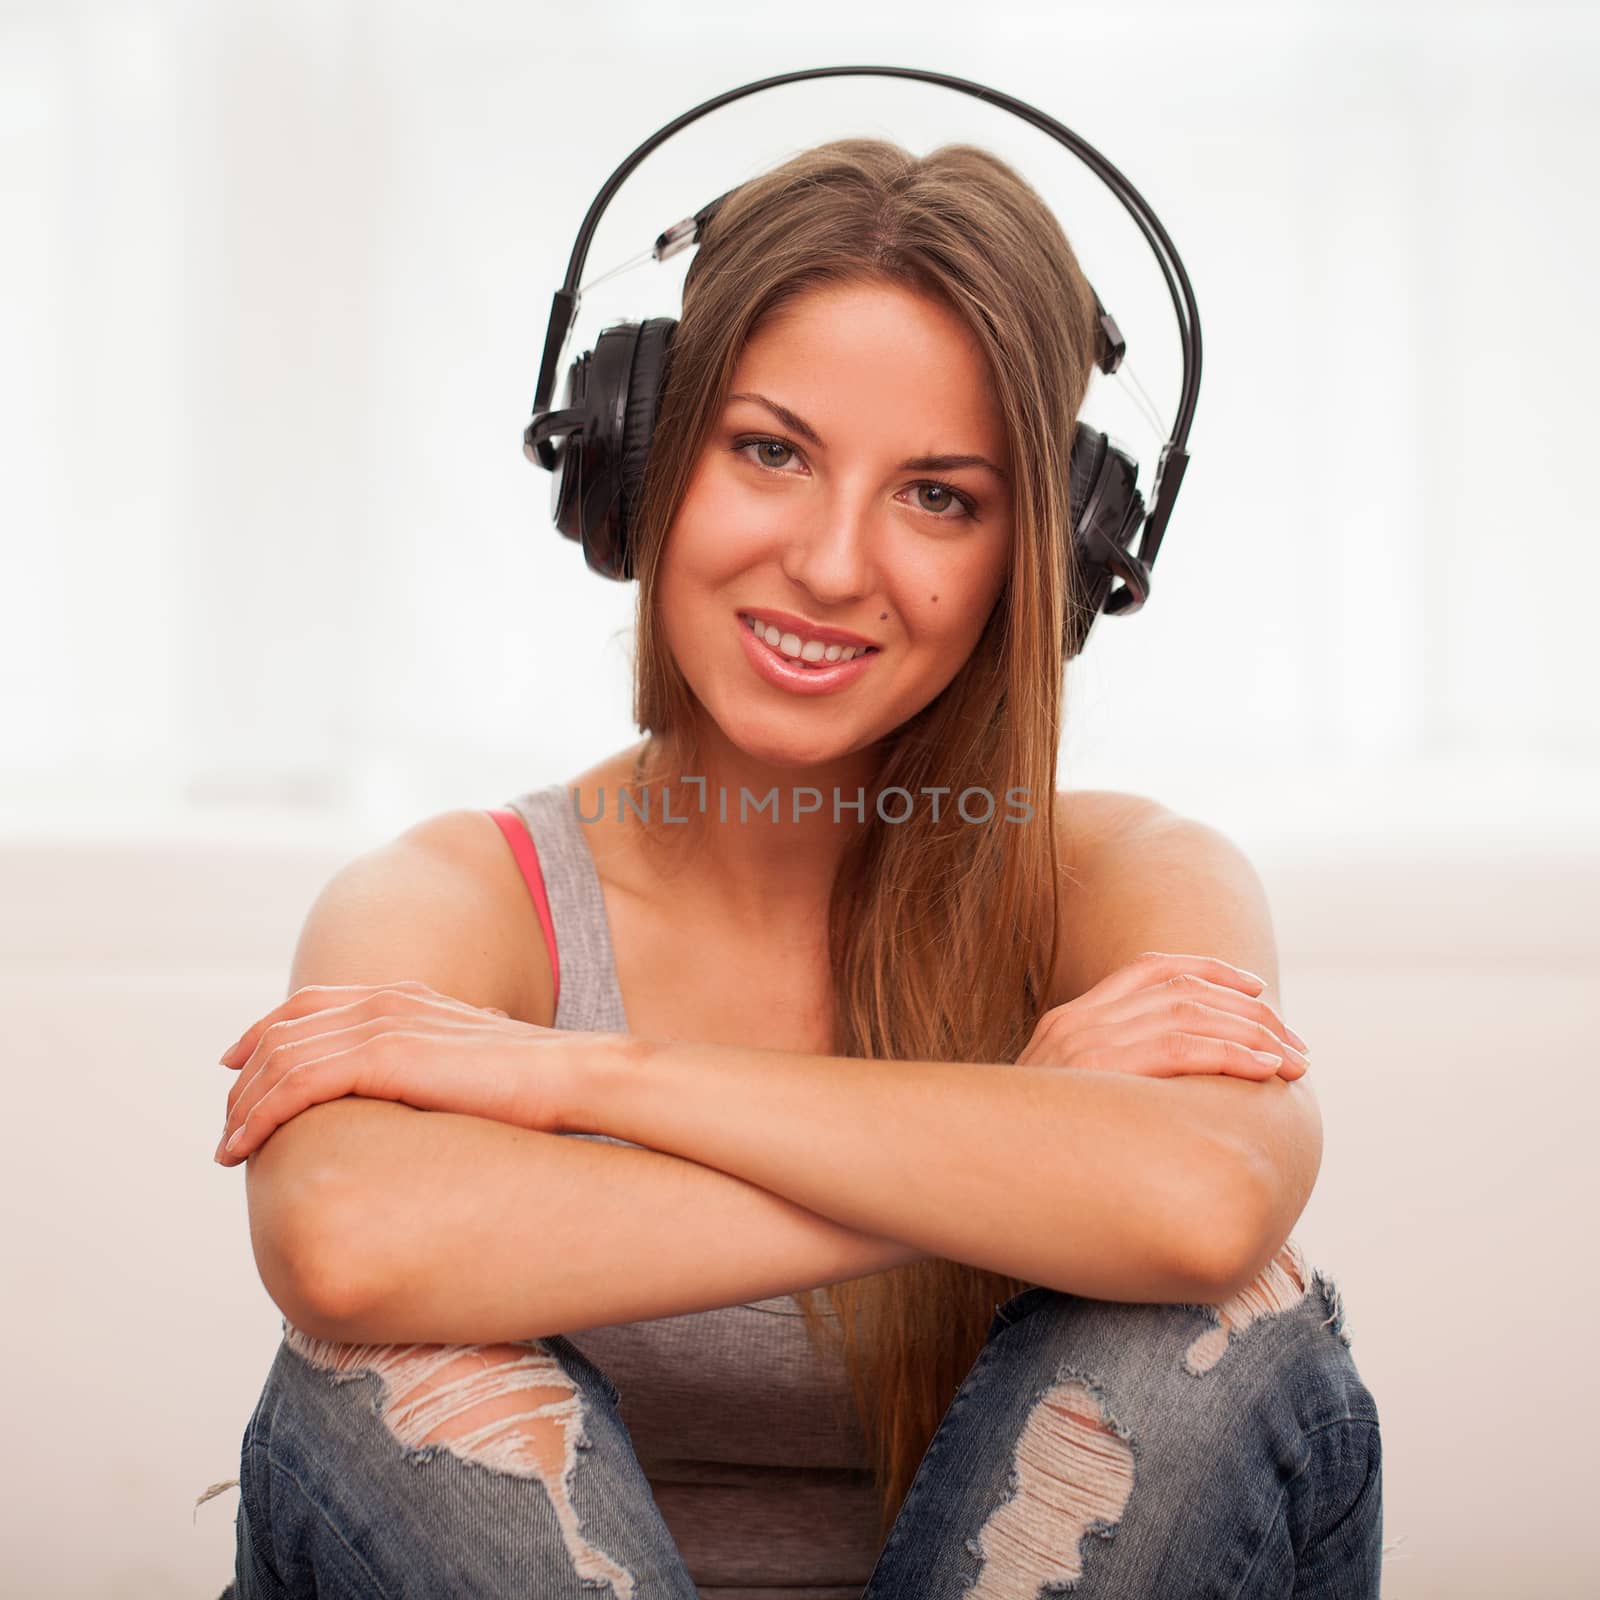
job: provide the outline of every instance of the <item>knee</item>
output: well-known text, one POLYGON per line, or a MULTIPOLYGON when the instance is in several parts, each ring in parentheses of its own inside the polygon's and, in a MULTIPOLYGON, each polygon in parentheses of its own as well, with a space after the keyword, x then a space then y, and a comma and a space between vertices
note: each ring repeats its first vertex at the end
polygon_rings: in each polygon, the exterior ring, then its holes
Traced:
POLYGON ((1294 1397, 1303 1425, 1312 1429, 1326 1420, 1342 1418, 1377 1425, 1377 1404, 1363 1382, 1350 1352, 1351 1338, 1337 1284, 1310 1262, 1299 1243, 1291 1237, 1254 1280, 1215 1306, 1194 1308, 1210 1313, 1211 1321, 1189 1339, 1181 1361, 1184 1371, 1195 1377, 1220 1377, 1236 1364, 1240 1369, 1270 1364, 1283 1381, 1267 1386, 1253 1385, 1267 1397, 1275 1393, 1294 1397))
MULTIPOLYGON (((1196 1377, 1209 1371, 1237 1339, 1257 1325, 1290 1313, 1300 1314, 1312 1306, 1313 1283, 1336 1296, 1336 1290, 1311 1266, 1298 1242, 1291 1236, 1255 1278, 1215 1304, 1196 1307, 1213 1315, 1212 1325, 1194 1339, 1184 1354, 1184 1367, 1196 1377)), ((1336 1308, 1330 1321, 1346 1346, 1350 1339, 1337 1325, 1341 1315, 1336 1308)))
POLYGON ((373 1373, 382 1381, 379 1416, 395 1441, 411 1451, 440 1446, 459 1459, 499 1471, 559 1484, 571 1473, 582 1420, 582 1397, 576 1382, 538 1341, 474 1345, 344 1343, 311 1335, 286 1323, 285 1342, 313 1366, 341 1378, 373 1373))
POLYGON ((1348 1355, 1336 1290, 1291 1237, 1256 1278, 1220 1303, 1181 1307, 1084 1301, 1065 1295, 1043 1298, 1031 1311, 1049 1320, 1037 1348, 1055 1370, 1051 1381, 1033 1393, 1014 1448, 1015 1493, 995 1509, 983 1526, 974 1552, 996 1560, 1019 1595, 1079 1580, 1089 1538, 1110 1539, 1136 1498, 1153 1490, 1141 1475, 1152 1469, 1157 1496, 1210 1454, 1218 1462, 1236 1459, 1239 1423, 1253 1402, 1260 1427, 1293 1443, 1305 1431, 1295 1408, 1265 1403, 1264 1397, 1303 1394, 1320 1415, 1326 1401, 1337 1398, 1339 1415, 1362 1414, 1351 1401, 1360 1382, 1348 1355), (1313 1363, 1331 1382, 1285 1385, 1260 1382, 1260 1363, 1313 1363), (1149 1334, 1158 1328, 1170 1378, 1163 1384, 1149 1366, 1149 1334), (1202 1312, 1205 1324, 1173 1312, 1202 1312), (1227 1404, 1215 1399, 1218 1384, 1226 1386, 1227 1404), (1230 1350, 1246 1360, 1222 1361, 1230 1350))
POLYGON ((592 1444, 584 1428, 583 1388, 551 1349, 538 1340, 472 1345, 346 1343, 320 1338, 285 1323, 285 1344, 337 1383, 374 1373, 383 1391, 376 1411, 391 1438, 409 1452, 441 1452, 475 1467, 539 1482, 552 1509, 571 1568, 590 1584, 608 1584, 624 1600, 634 1593, 634 1580, 626 1566, 595 1544, 583 1527, 572 1496, 579 1450, 592 1444))

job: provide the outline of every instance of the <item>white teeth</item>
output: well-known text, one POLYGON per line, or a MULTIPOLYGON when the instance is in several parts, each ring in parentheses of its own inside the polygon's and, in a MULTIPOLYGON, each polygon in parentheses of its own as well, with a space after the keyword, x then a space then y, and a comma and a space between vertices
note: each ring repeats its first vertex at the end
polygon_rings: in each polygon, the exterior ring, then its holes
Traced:
POLYGON ((775 625, 765 624, 749 615, 742 618, 755 634, 773 648, 789 657, 813 663, 826 659, 829 663, 847 661, 867 652, 870 647, 850 647, 814 639, 803 642, 797 634, 790 632, 781 632, 775 625))

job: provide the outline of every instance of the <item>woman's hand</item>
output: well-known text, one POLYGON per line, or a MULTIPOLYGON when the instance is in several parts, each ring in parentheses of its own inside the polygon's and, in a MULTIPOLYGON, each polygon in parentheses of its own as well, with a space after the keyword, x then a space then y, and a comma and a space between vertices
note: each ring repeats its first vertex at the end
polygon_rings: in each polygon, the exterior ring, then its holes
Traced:
POLYGON ((215 1158, 224 1167, 243 1160, 279 1126, 314 1104, 349 1095, 395 1100, 422 1109, 464 1113, 542 1131, 556 1131, 572 1084, 574 1031, 515 1021, 497 1008, 479 1008, 437 992, 418 981, 378 986, 304 986, 251 1026, 222 1057, 222 1064, 240 1069, 228 1097, 225 1125, 215 1158))
POLYGON ((1264 985, 1252 975, 1217 958, 1151 952, 1109 975, 1076 999, 1045 1011, 1017 1064, 1122 1072, 1157 1077, 1216 1073, 1259 1080, 1277 1076, 1293 1082, 1307 1071, 1298 1049, 1303 1042, 1258 995, 1264 985))

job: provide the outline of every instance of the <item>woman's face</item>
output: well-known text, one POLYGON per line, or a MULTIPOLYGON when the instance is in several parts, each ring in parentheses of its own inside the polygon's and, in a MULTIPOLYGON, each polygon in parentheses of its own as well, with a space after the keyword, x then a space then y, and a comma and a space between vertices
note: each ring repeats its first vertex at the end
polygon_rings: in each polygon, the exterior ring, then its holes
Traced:
POLYGON ((897 286, 856 284, 815 290, 781 308, 747 343, 738 362, 725 411, 714 425, 668 537, 659 576, 659 601, 667 643, 695 696, 731 742, 757 759, 781 766, 817 764, 868 747, 927 705, 962 668, 999 596, 1010 561, 1012 510, 1005 431, 983 354, 959 317, 938 301, 897 286), (877 647, 861 664, 816 671, 772 653, 743 620, 750 612, 789 614, 778 626, 791 648, 816 636, 804 624, 850 631, 877 647))

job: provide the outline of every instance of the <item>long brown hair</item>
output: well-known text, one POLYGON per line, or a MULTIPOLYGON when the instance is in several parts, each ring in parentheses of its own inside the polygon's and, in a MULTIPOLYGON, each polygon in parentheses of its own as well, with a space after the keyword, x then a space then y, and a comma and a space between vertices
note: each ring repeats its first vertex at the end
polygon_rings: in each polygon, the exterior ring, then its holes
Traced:
MULTIPOLYGON (((882 281, 941 298, 965 320, 984 350, 1006 426, 1013 469, 1013 558, 1002 592, 968 661, 938 696, 885 739, 880 786, 985 788, 998 805, 1013 786, 1025 789, 1034 816, 1024 824, 969 826, 951 809, 917 805, 908 820, 885 826, 870 805, 832 884, 828 926, 836 1055, 911 1060, 1015 1061, 1045 1007, 1056 959, 1058 871, 1054 779, 1061 722, 1064 618, 1078 601, 1070 540, 1068 466, 1075 422, 1090 381, 1097 337, 1093 292, 1052 212, 1012 167, 975 145, 948 144, 919 159, 890 141, 849 138, 813 147, 735 190, 706 228, 687 276, 634 531, 637 598, 634 719, 651 736, 635 770, 697 771, 695 700, 662 637, 656 607, 661 553, 706 438, 721 416, 742 345, 777 307, 817 286, 882 281)), ((839 1339, 881 1506, 880 1537, 886 1537, 939 1422, 979 1352, 998 1304, 1028 1286, 1023 1279, 932 1257, 796 1297, 813 1343, 839 1339), (837 1319, 831 1326, 813 1297, 825 1293, 837 1319)), ((1031 1129, 1017 1128, 1018 1160, 1026 1159, 1031 1129)))

